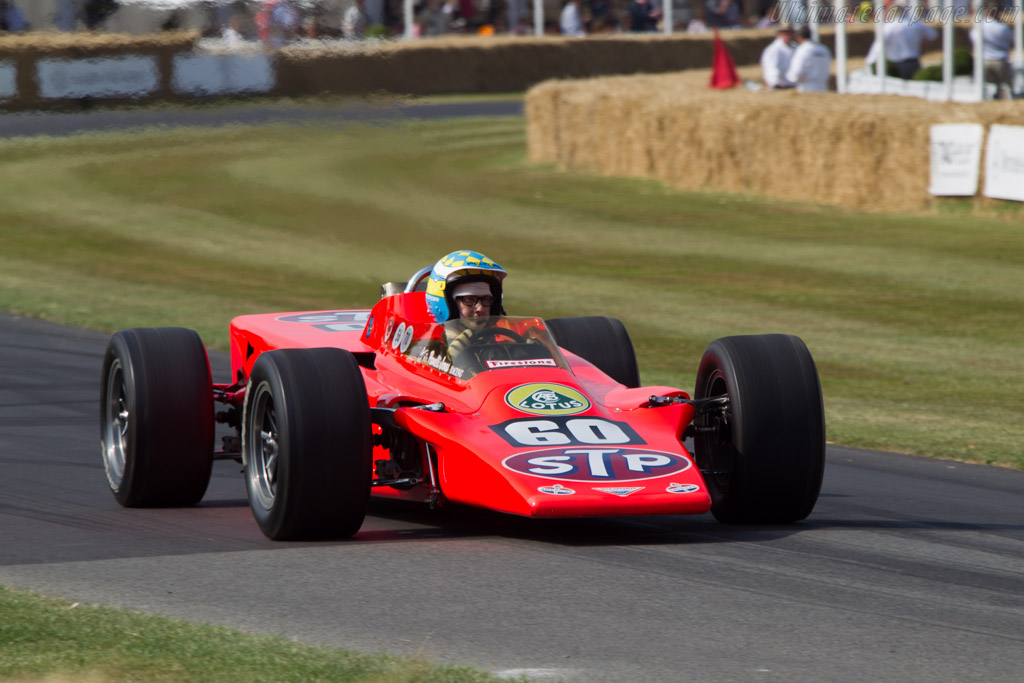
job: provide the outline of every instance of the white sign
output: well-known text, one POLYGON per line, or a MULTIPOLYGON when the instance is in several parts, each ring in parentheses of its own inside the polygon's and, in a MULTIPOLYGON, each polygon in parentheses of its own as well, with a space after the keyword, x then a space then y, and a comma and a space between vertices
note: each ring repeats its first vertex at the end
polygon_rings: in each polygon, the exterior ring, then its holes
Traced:
POLYGON ((37 63, 39 91, 43 98, 120 97, 134 97, 148 94, 156 90, 159 84, 159 72, 155 57, 126 56, 76 60, 44 59, 37 63))
POLYGON ((937 124, 930 127, 930 178, 929 193, 938 196, 972 196, 977 193, 979 181, 979 170, 984 129, 981 124, 937 124))
POLYGON ((0 100, 16 97, 18 93, 16 81, 16 69, 12 63, 3 61, 5 62, 0 62, 0 100))
POLYGON ((262 54, 250 55, 179 55, 174 58, 172 84, 175 92, 199 95, 208 95, 250 92, 266 92, 272 89, 275 83, 275 74, 270 58, 262 54))
POLYGON ((1017 201, 1024 201, 1024 127, 993 124, 990 128, 986 152, 984 196, 1017 201))

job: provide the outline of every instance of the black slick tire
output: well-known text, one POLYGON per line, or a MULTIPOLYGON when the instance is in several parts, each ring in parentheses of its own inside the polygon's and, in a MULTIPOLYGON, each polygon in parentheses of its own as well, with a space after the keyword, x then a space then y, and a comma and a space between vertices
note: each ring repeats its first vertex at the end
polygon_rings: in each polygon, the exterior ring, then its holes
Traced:
POLYGON ((207 354, 198 333, 184 328, 137 328, 118 331, 109 342, 103 362, 100 407, 101 450, 108 483, 117 501, 125 507, 184 506, 197 504, 205 494, 210 478, 213 460, 214 418, 212 384, 207 354))
POLYGON ((729 403, 725 416, 711 415, 694 420, 698 427, 718 427, 712 431, 698 431, 694 440, 696 460, 712 496, 712 513, 717 520, 728 523, 791 523, 808 517, 818 498, 824 471, 825 451, 825 425, 820 382, 811 354, 799 338, 787 335, 732 336, 713 341, 704 353, 698 371, 694 398, 728 395, 729 403))
POLYGON ((248 381, 243 410, 242 445, 248 496, 252 512, 263 534, 274 540, 347 538, 357 532, 365 517, 372 477, 372 427, 365 385, 359 366, 352 354, 338 348, 276 350, 263 353, 256 361, 248 381))
POLYGON ((639 370, 633 345, 627 331, 621 321, 610 317, 592 316, 585 317, 557 318, 545 321, 557 344, 588 361, 614 380, 630 388, 640 387, 639 370))

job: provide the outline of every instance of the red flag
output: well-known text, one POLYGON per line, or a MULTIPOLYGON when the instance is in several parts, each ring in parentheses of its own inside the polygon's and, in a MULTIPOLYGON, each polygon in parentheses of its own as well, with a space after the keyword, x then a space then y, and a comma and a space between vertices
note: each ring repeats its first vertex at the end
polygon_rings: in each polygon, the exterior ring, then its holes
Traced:
POLYGON ((714 89, 725 89, 733 87, 741 83, 733 60, 725 44, 720 38, 717 27, 714 27, 714 48, 712 69, 710 81, 710 87, 714 89))

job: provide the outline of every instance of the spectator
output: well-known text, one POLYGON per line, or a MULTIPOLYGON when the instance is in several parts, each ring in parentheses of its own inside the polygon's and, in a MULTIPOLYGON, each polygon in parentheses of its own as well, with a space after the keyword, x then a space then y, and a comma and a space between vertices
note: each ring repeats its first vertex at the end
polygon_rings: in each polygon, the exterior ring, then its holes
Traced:
POLYGON ((989 2, 986 7, 987 12, 985 17, 971 28, 969 35, 974 48, 974 54, 977 59, 977 43, 979 30, 983 40, 982 57, 984 64, 984 80, 988 83, 994 83, 997 88, 997 96, 1012 100, 1012 72, 1009 59, 1014 43, 1013 31, 1010 26, 1000 21, 996 12, 997 4, 989 2))
POLYGON ((784 23, 777 31, 777 36, 763 51, 760 60, 765 86, 769 89, 780 89, 791 88, 795 85, 786 78, 794 50, 793 44, 795 39, 793 27, 784 23))
POLYGON ((295 40, 298 36, 302 21, 302 14, 293 0, 279 0, 270 11, 269 19, 270 45, 279 48, 295 40))
POLYGON ((354 0, 353 4, 344 12, 341 27, 342 35, 345 39, 352 40, 358 40, 363 38, 366 32, 368 25, 368 17, 366 13, 364 0, 354 0))
POLYGON ((457 2, 452 2, 451 12, 453 21, 457 23, 460 29, 470 24, 476 26, 479 22, 476 15, 477 11, 474 0, 457 0, 457 2))
POLYGON ((585 35, 580 9, 581 0, 566 0, 560 16, 560 30, 563 35, 575 37, 581 37, 585 35))
MULTIPOLYGON (((939 33, 933 28, 909 16, 903 16, 894 21, 884 22, 882 32, 886 60, 895 64, 898 78, 909 79, 921 68, 920 59, 925 41, 935 40, 939 33)), ((869 66, 878 62, 880 48, 876 39, 872 45, 864 62, 869 66)))
POLYGON ((57 0, 54 12, 54 22, 55 28, 59 31, 73 31, 77 27, 78 17, 78 9, 76 0, 57 0))
POLYGON ((709 27, 726 28, 732 28, 740 26, 741 21, 741 8, 739 0, 706 0, 706 22, 709 27))
POLYGON ((797 47, 793 54, 786 77, 789 82, 794 83, 799 92, 824 92, 828 91, 831 63, 831 54, 826 47, 811 40, 811 29, 805 25, 800 28, 796 35, 797 47))
POLYGON ((385 25, 385 4, 384 0, 364 0, 364 10, 367 15, 367 27, 376 27, 385 25))
POLYGON ((229 49, 236 49, 241 47, 245 42, 245 38, 242 31, 242 20, 239 15, 233 14, 228 19, 227 23, 223 28, 221 32, 221 37, 224 42, 225 47, 229 49))
POLYGON ((630 31, 635 32, 651 32, 657 30, 657 23, 660 13, 654 10, 649 0, 631 0, 629 8, 630 24, 630 31))
POLYGON ((339 38, 342 36, 341 23, 344 12, 343 8, 348 4, 342 0, 318 0, 313 14, 315 31, 318 38, 327 39, 339 38))
POLYGON ((27 30, 28 26, 25 16, 22 10, 15 5, 9 0, 0 0, 0 31, 7 32, 19 32, 27 30))
POLYGON ((612 0, 589 0, 588 5, 588 13, 591 18, 592 22, 599 22, 601 26, 606 26, 612 24, 612 0))
POLYGON ((112 14, 119 8, 116 0, 84 0, 82 7, 84 23, 89 30, 95 30, 112 14))
POLYGON ((710 30, 705 20, 706 18, 706 11, 701 7, 697 7, 694 12, 694 16, 687 24, 685 32, 690 35, 699 35, 709 33, 710 30))
MULTIPOLYGON (((508 0, 505 4, 507 29, 510 34, 517 35, 522 34, 526 32, 525 19, 527 15, 525 4, 525 0, 508 0)), ((491 7, 495 7, 494 2, 491 7)))
POLYGON ((447 4, 442 4, 442 0, 427 0, 425 7, 422 9, 416 18, 416 22, 419 27, 420 35, 424 37, 429 37, 442 35, 448 32, 451 18, 449 13, 447 4))
MULTIPOLYGON (((447 31, 461 33, 465 30, 467 23, 467 18, 462 15, 463 0, 446 0, 443 7, 443 10, 447 16, 447 31)), ((471 14, 475 12, 475 8, 472 7, 472 3, 469 3, 471 14)))

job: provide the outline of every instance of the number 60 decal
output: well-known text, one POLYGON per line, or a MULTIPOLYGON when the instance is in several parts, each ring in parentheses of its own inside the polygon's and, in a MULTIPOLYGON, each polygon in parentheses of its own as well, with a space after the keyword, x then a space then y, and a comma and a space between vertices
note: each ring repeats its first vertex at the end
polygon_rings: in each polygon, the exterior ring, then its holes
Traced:
POLYGON ((542 419, 514 419, 490 427, 494 431, 511 445, 519 446, 607 445, 638 445, 647 443, 627 423, 592 417, 567 417, 554 416, 542 419))

